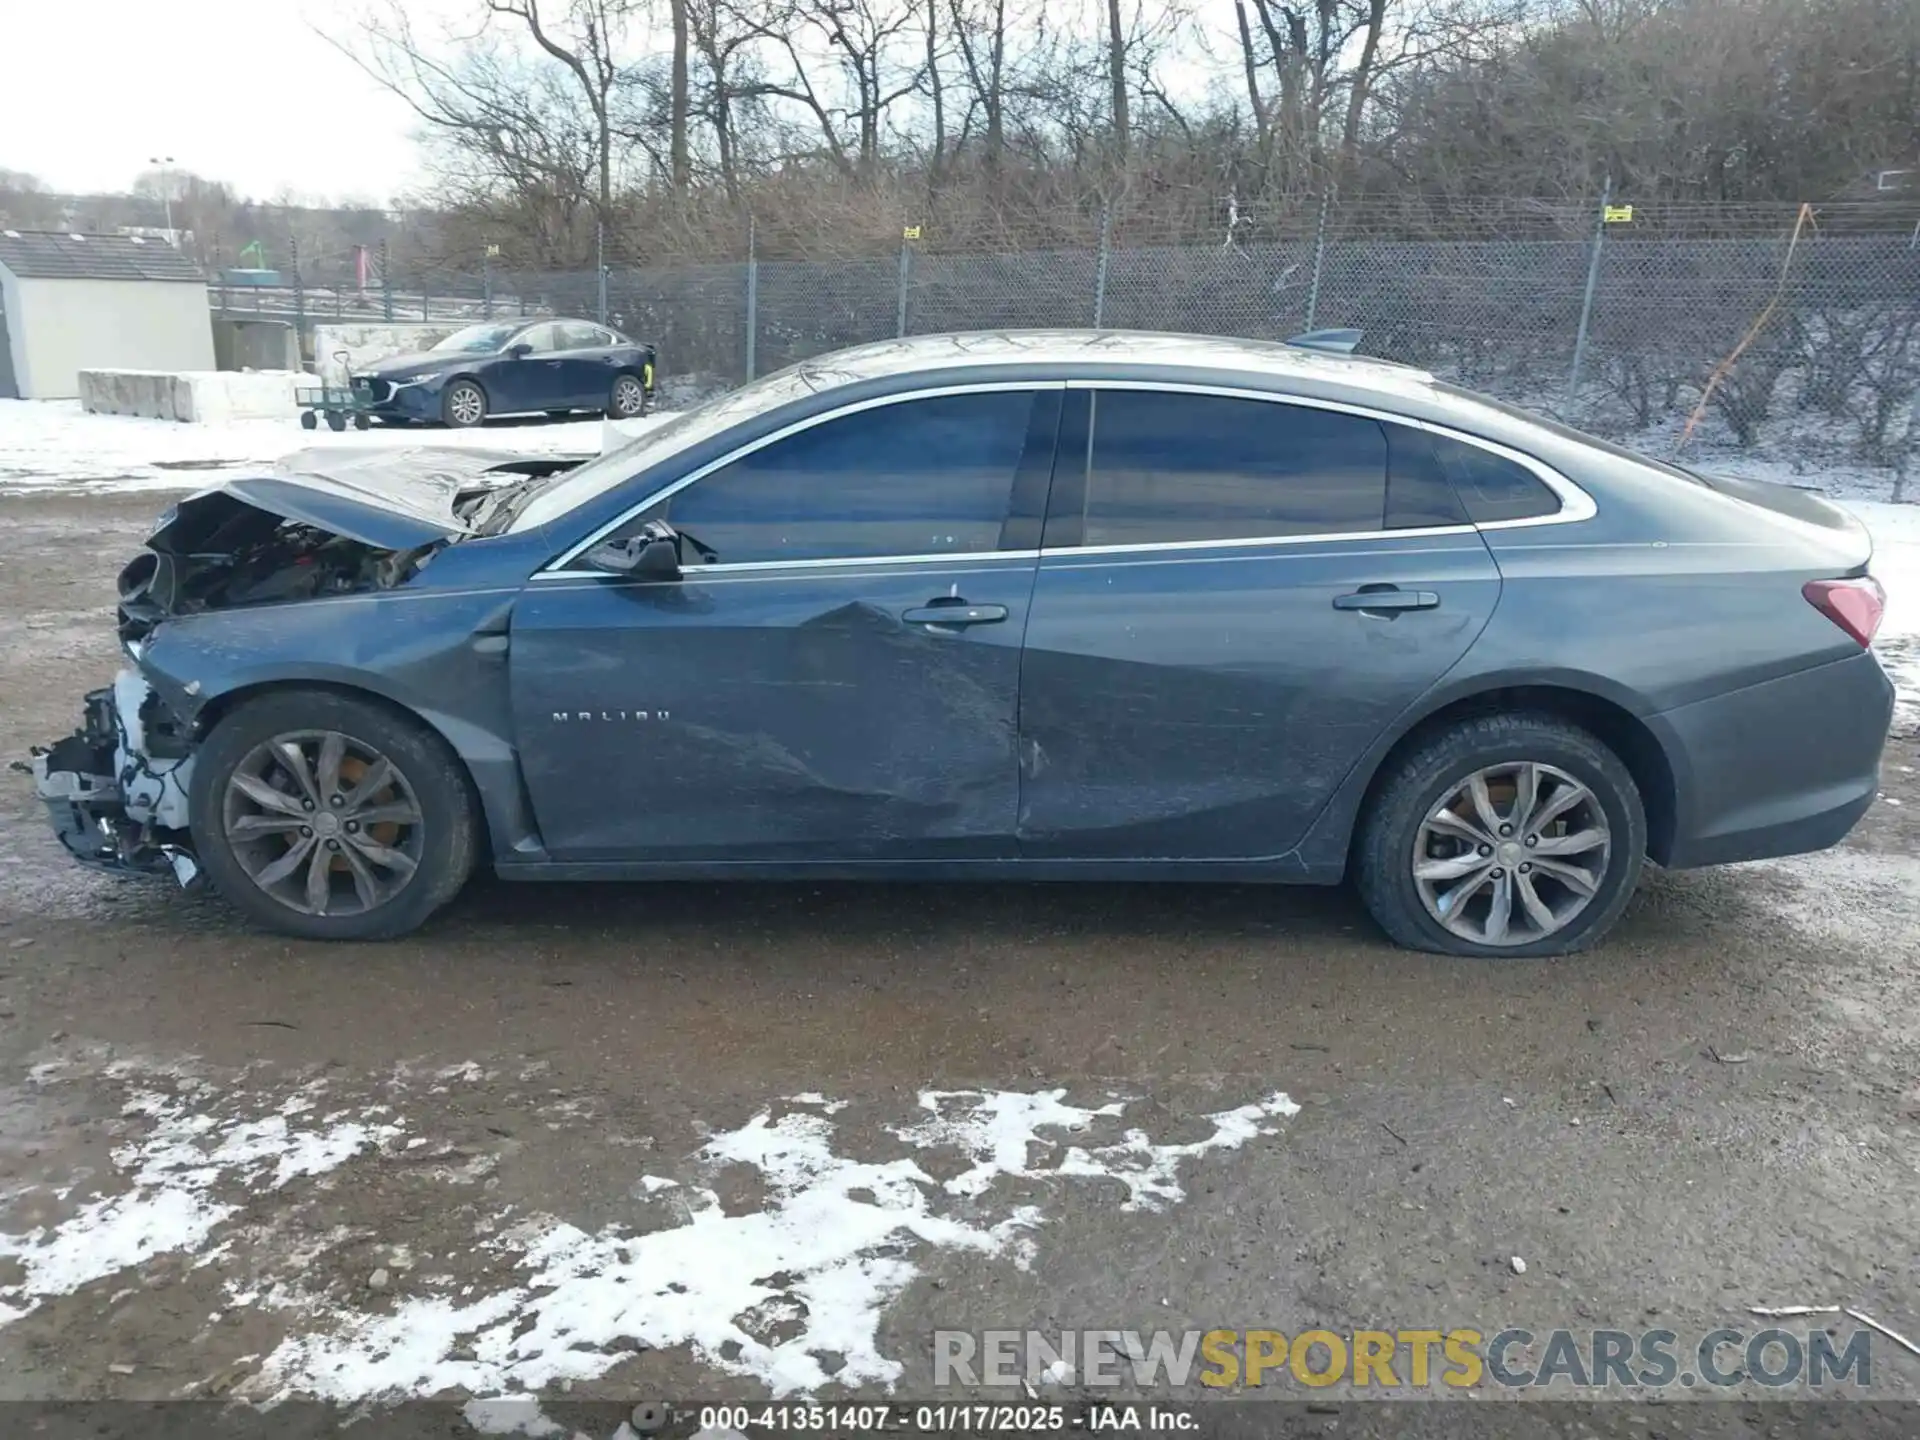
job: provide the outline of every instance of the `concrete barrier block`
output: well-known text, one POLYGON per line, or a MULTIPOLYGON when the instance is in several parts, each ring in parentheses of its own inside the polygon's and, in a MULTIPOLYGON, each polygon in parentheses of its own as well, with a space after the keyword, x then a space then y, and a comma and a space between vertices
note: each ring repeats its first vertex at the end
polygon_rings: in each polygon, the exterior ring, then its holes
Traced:
POLYGON ((318 384, 317 377, 289 371, 241 372, 179 372, 112 370, 84 370, 78 373, 82 408, 91 413, 128 415, 204 424, 221 424, 250 419, 289 419, 297 415, 296 390, 318 384))

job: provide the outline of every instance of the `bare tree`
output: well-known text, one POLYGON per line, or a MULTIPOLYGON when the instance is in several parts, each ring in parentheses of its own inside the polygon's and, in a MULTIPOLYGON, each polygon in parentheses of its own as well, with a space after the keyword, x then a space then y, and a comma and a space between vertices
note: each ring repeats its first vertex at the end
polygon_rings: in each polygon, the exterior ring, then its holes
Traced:
POLYGON ((1122 23, 1120 0, 1106 0, 1108 31, 1108 67, 1114 147, 1117 155, 1123 162, 1128 151, 1129 128, 1127 60, 1127 37, 1122 23))

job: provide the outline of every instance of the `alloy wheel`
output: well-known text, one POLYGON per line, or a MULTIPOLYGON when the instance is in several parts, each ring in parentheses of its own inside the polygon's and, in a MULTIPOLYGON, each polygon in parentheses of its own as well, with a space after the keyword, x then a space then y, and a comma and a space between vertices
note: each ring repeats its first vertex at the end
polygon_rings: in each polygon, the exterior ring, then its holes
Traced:
POLYGON ((1538 941, 1570 925, 1597 898, 1608 870, 1612 836, 1605 810, 1592 789, 1559 767, 1531 762, 1511 762, 1478 769, 1453 786, 1430 808, 1416 833, 1411 859, 1413 880, 1428 914, 1451 933, 1473 943, 1494 947, 1517 947, 1538 941))
POLYGON ((449 395, 448 404, 453 419, 460 425, 473 425, 480 421, 484 413, 484 397, 474 385, 462 384, 455 387, 449 395))
POLYGON ((371 746, 336 731, 300 731, 281 734, 253 748, 233 770, 224 788, 223 833, 236 860, 254 884, 283 906, 307 915, 366 914, 393 899, 412 879, 422 859, 425 831, 420 803, 409 780, 390 759, 371 746))
POLYGON ((639 415, 644 407, 645 394, 640 381, 630 376, 624 376, 617 379, 613 388, 612 409, 618 417, 629 418, 639 415))

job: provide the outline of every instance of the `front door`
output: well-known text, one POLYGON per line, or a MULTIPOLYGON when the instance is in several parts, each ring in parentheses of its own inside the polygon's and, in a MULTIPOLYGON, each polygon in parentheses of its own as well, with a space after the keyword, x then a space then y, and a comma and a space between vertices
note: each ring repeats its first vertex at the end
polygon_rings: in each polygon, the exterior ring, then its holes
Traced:
POLYGON ((490 413, 497 414, 521 413, 568 406, 563 358, 559 352, 559 326, 544 321, 521 332, 515 342, 531 347, 526 356, 507 356, 490 363, 482 379, 489 396, 490 413))
POLYGON ((635 514, 624 529, 661 518, 685 536, 683 578, 651 583, 571 571, 534 578, 516 605, 510 648, 515 727, 524 772, 548 854, 563 860, 793 860, 1010 856, 1019 794, 1016 752, 1020 658, 1037 556, 1009 514, 1038 516, 1051 468, 1059 389, 982 389, 912 398, 842 413, 743 452, 635 514))
POLYGON ((1394 516, 1387 502, 1390 430, 1396 455, 1416 452, 1422 433, 1342 411, 1190 391, 1073 391, 1029 626, 1022 684, 1022 854, 1065 858, 1257 859, 1281 856, 1297 842, 1354 764, 1387 725, 1463 655, 1489 618, 1501 585, 1487 547, 1445 494, 1441 514, 1394 516))

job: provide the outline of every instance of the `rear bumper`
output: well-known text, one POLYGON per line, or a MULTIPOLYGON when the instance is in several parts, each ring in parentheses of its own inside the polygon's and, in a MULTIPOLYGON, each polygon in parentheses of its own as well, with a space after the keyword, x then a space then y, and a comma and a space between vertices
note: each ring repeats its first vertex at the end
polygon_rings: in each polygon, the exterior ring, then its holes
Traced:
POLYGON ((1664 747, 1676 781, 1676 803, 1670 853, 1654 856, 1669 868, 1688 868, 1797 854, 1828 848, 1844 838, 1871 805, 1878 791, 1879 767, 1892 716, 1895 690, 1873 653, 1862 654, 1653 716, 1646 721, 1664 747))

